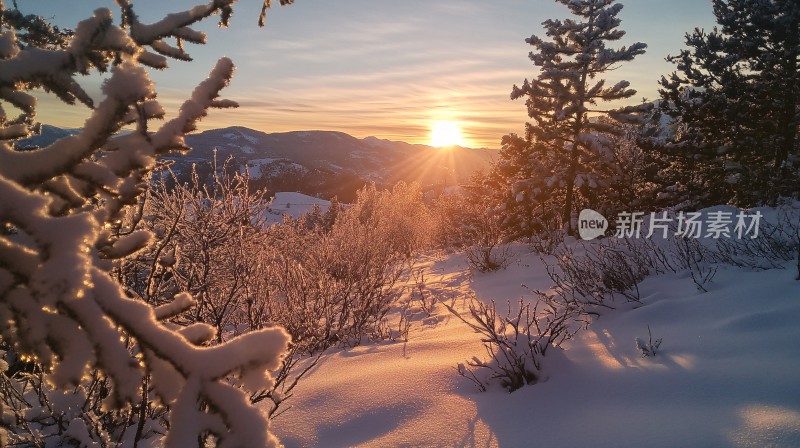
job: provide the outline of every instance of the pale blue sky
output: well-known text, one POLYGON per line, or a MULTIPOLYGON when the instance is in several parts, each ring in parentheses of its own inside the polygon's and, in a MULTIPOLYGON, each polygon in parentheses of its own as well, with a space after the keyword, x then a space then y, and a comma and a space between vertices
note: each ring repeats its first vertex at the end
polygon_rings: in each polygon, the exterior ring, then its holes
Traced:
MULTIPOLYGON (((224 91, 225 97, 241 102, 240 110, 215 111, 201 124, 204 129, 238 124, 268 132, 309 129, 341 130, 358 137, 374 136, 417 143, 427 143, 430 123, 439 119, 460 122, 467 145, 497 147, 503 134, 522 131, 527 117, 523 101, 509 101, 512 85, 537 75, 527 56, 531 47, 523 41, 532 34, 544 35, 540 22, 550 18, 568 18, 568 9, 552 0, 437 0, 297 0, 295 6, 271 9, 265 29, 255 26, 261 0, 239 0, 230 29, 218 29, 213 19, 197 27, 209 33, 208 45, 187 47, 195 62, 172 61, 170 70, 152 75, 165 108, 172 111, 211 68, 219 56, 232 57, 238 68, 231 86, 224 91)), ((621 43, 646 42, 649 52, 608 75, 609 82, 627 78, 638 92, 634 101, 657 98, 657 78, 674 70, 663 58, 682 49, 684 33, 696 27, 712 28, 711 0, 623 0, 622 27, 628 33, 621 43)), ((17 0, 22 12, 44 14, 60 25, 72 27, 98 7, 108 7, 119 17, 113 0, 17 0)), ((53 107, 49 100, 40 111, 40 121, 67 127, 79 127, 87 114, 81 107, 53 107)), ((181 0, 170 1, 134 0, 134 5, 143 21, 152 21, 167 12, 179 11, 200 2, 181 0)))

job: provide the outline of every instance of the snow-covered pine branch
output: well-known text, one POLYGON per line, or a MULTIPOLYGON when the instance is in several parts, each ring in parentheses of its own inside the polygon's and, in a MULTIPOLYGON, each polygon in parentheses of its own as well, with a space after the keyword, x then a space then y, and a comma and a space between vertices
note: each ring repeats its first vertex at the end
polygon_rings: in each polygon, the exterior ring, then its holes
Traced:
MULTIPOLYGON (((282 328, 257 330, 210 348, 202 345, 216 334, 211 326, 196 324, 179 330, 161 321, 194 305, 188 294, 177 294, 174 303, 156 310, 124 288, 110 275, 120 260, 149 245, 150 232, 136 229, 136 221, 123 228, 122 217, 138 201, 158 157, 170 151, 187 149, 183 138, 213 107, 234 107, 235 103, 217 98, 230 79, 235 68, 229 58, 220 59, 206 80, 200 83, 175 116, 156 129, 150 129, 151 120, 165 117, 144 65, 165 69, 167 58, 188 59, 181 42, 203 43, 206 37, 188 26, 219 12, 226 25, 234 0, 215 0, 148 25, 139 22, 129 1, 117 0, 124 17, 122 26, 114 25, 111 10, 102 8, 76 26, 74 33, 62 32, 39 19, 8 8, 0 1, 0 102, 19 110, 19 116, 11 117, 0 107, 0 331, 3 343, 36 361, 56 387, 71 387, 98 373, 112 381, 107 406, 144 409, 150 377, 153 390, 171 409, 166 446, 181 447, 197 443, 198 437, 212 434, 220 446, 279 446, 262 412, 250 403, 248 393, 272 387, 269 371, 277 369, 291 339, 282 328), (36 100, 29 92, 40 87, 69 104, 81 102, 92 110, 80 132, 42 148, 18 149, 13 143, 36 132, 36 100), (94 71, 110 73, 102 87, 102 100, 96 103, 77 82, 76 76, 94 71), (231 375, 251 391, 246 392, 229 384, 231 375), (136 124, 135 132, 117 134, 127 124, 136 124), (176 39, 175 47, 163 42, 166 38, 176 39)), ((58 433, 71 440, 91 439, 85 421, 58 433)))

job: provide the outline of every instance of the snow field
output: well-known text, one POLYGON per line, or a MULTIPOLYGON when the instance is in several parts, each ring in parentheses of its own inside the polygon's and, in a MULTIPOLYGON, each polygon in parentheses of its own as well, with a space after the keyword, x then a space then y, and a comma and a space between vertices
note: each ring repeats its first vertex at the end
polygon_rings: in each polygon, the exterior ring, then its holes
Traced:
MULTIPOLYGON (((433 318, 415 321, 408 342, 361 346, 329 355, 298 387, 291 409, 275 421, 274 430, 287 447, 324 446, 463 446, 518 447, 536 446, 655 447, 695 446, 714 447, 800 447, 800 355, 795 343, 800 337, 800 288, 790 262, 785 270, 753 272, 722 266, 707 293, 700 293, 685 273, 649 277, 640 285, 643 305, 634 309, 610 311, 544 361, 549 380, 509 394, 499 387, 483 394, 455 371, 456 364, 472 357, 486 357, 477 335, 437 304, 433 318), (664 338, 657 356, 642 359, 634 341, 637 337, 647 340, 649 324, 654 338, 664 338)), ((499 310, 520 297, 533 300, 522 284, 537 290, 551 287, 539 257, 519 245, 514 247, 517 257, 508 269, 490 274, 470 273, 462 254, 422 261, 429 289, 463 307, 465 297, 472 295, 485 302, 496 299, 499 310)))

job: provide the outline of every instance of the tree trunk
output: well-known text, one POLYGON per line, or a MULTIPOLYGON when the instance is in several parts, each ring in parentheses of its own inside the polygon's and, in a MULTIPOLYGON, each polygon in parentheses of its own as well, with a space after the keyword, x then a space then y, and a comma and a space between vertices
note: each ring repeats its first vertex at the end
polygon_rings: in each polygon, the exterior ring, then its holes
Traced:
MULTIPOLYGON (((566 196, 563 218, 567 225, 567 234, 571 236, 575 236, 575 230, 572 221, 572 212, 574 200, 574 191, 575 179, 578 170, 580 153, 579 148, 579 137, 583 133, 586 96, 586 85, 589 69, 589 61, 583 64, 579 82, 576 87, 578 97, 577 102, 578 108, 574 126, 572 138, 573 138, 567 175, 566 196)), ((588 32, 590 36, 593 32, 596 18, 596 11, 593 6, 590 10, 588 32)), ((592 42, 591 40, 584 45, 584 50, 590 46, 592 42)))
POLYGON ((565 207, 563 211, 563 219, 567 226, 567 234, 574 237, 575 231, 572 224, 572 211, 574 199, 574 191, 575 177, 577 173, 579 153, 577 143, 574 143, 571 150, 570 159, 570 164, 568 170, 566 188, 566 194, 565 207))

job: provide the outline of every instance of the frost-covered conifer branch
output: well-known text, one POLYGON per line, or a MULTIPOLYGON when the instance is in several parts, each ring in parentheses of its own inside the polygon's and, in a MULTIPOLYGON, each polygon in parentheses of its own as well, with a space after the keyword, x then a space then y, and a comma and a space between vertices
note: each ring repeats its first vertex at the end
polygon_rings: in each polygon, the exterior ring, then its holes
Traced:
POLYGON ((140 21, 131 2, 127 0, 115 0, 123 12, 123 27, 129 28, 132 39, 140 46, 149 46, 161 56, 146 52, 141 62, 156 68, 166 68, 166 60, 163 56, 181 60, 191 60, 190 56, 183 50, 182 41, 202 44, 206 42, 207 36, 203 33, 188 27, 214 14, 221 13, 222 17, 219 25, 227 26, 232 6, 236 0, 214 0, 206 4, 202 4, 181 12, 169 14, 162 19, 152 24, 145 24, 140 21), (163 40, 165 38, 176 38, 176 46, 172 46, 163 40))
MULTIPOLYGON (((107 404, 142 416, 149 403, 149 390, 171 408, 167 446, 186 446, 197 443, 198 437, 213 435, 219 446, 278 446, 262 411, 250 403, 249 394, 273 387, 269 372, 278 368, 291 338, 280 328, 258 330, 209 348, 202 345, 215 337, 215 328, 200 323, 179 329, 164 320, 188 309, 195 303, 188 294, 176 294, 175 301, 156 310, 142 300, 130 297, 110 274, 121 260, 148 246, 152 238, 148 231, 136 230, 136 223, 122 223, 122 218, 144 190, 158 157, 170 151, 187 149, 183 139, 212 108, 236 107, 236 103, 218 97, 233 75, 233 62, 223 58, 180 108, 177 115, 152 131, 149 122, 165 117, 144 65, 166 67, 166 58, 187 59, 180 42, 204 43, 206 36, 187 27, 217 12, 226 24, 234 0, 221 0, 168 16, 152 25, 140 25, 128 1, 120 0, 125 26, 115 26, 109 9, 97 9, 92 17, 79 23, 73 35, 46 26, 0 4, 0 102, 22 111, 18 117, 8 119, 4 109, 0 109, 0 274, 0 336, 4 343, 35 362, 55 387, 75 386, 77 392, 93 370, 92 378, 111 382, 107 404), (93 109, 80 132, 42 148, 20 150, 12 144, 36 131, 36 100, 29 92, 40 87, 69 104, 80 102, 93 109), (96 104, 76 81, 76 75, 95 71, 111 73, 102 88, 103 99, 96 104), (178 40, 178 51, 162 42, 167 36, 178 40), (127 124, 136 124, 136 132, 117 134, 127 124), (145 46, 163 54, 156 58, 145 46)), ((112 440, 95 418, 77 416, 66 429, 57 424, 57 434, 69 440, 112 440)), ((36 439, 35 428, 26 430, 36 439)), ((50 413, 67 411, 48 409, 50 413)))

